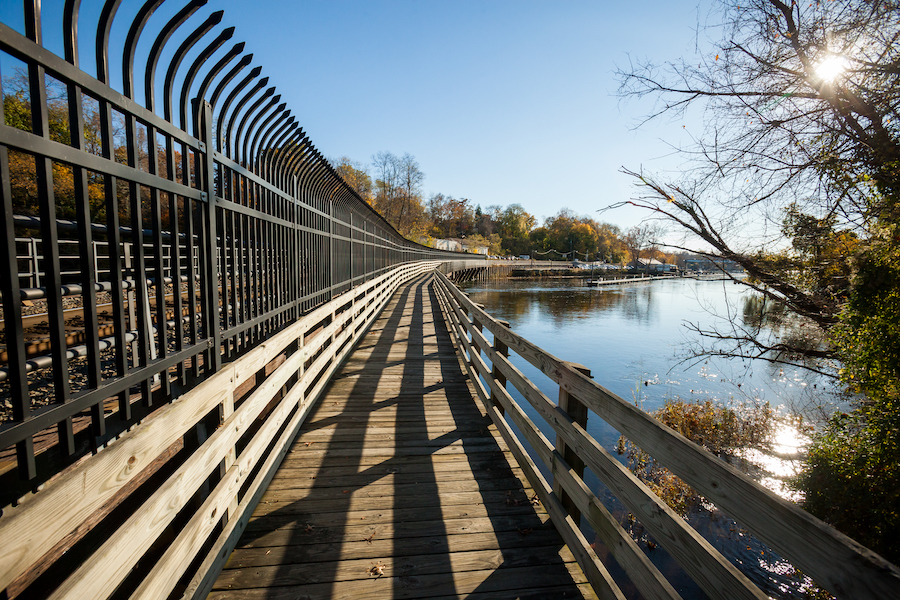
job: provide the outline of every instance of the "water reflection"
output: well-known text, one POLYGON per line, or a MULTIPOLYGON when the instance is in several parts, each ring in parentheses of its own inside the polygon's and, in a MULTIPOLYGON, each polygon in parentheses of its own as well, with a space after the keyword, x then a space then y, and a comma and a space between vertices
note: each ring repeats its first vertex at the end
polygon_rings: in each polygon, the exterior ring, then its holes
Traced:
POLYGON ((478 302, 490 307, 497 314, 503 314, 506 321, 525 322, 537 318, 546 318, 556 325, 564 325, 580 319, 595 319, 606 312, 624 316, 635 322, 646 324, 659 317, 653 310, 653 292, 647 283, 634 293, 623 293, 619 290, 605 290, 585 292, 584 288, 572 285, 562 286, 557 285, 536 287, 534 282, 513 282, 505 289, 477 289, 478 302))
POLYGON ((798 368, 719 357, 683 362, 689 345, 703 343, 697 334, 684 326, 687 321, 706 331, 722 324, 716 315, 739 315, 748 320, 763 318, 773 323, 779 312, 776 307, 760 309, 756 296, 730 283, 676 279, 601 289, 586 288, 581 281, 525 281, 491 282, 470 286, 467 290, 474 301, 484 304, 492 315, 510 322, 512 328, 557 357, 585 364, 603 385, 624 398, 640 403, 645 410, 651 411, 661 406, 666 399, 712 399, 725 403, 766 402, 803 415, 807 421, 816 420, 842 402, 830 379, 798 368))
POLYGON ((745 472, 749 472, 766 488, 785 498, 795 502, 801 501, 803 497, 801 493, 789 485, 790 479, 798 474, 802 468, 804 452, 810 441, 808 433, 799 421, 785 416, 777 426, 768 449, 746 448, 740 453, 739 458, 745 464, 739 465, 745 472))

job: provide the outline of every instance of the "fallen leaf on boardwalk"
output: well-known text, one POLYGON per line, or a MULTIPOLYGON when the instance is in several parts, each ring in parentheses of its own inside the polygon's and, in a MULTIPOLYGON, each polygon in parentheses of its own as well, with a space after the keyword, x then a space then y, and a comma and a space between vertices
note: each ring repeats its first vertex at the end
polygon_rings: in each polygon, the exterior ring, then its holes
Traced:
POLYGON ((362 541, 366 541, 367 543, 371 544, 377 532, 378 531, 374 532, 368 537, 363 539, 362 541))
POLYGON ((314 527, 309 524, 308 523, 304 529, 304 532, 309 533, 313 532, 314 528, 314 527))
POLYGON ((347 494, 351 492, 348 490, 343 490, 342 493, 347 494))
POLYGON ((520 533, 520 534, 525 535, 532 533, 533 529, 531 528, 517 528, 520 533))
POLYGON ((307 447, 311 446, 314 442, 310 441, 312 442, 305 442, 306 447, 307 447))
POLYGON ((377 564, 373 566, 368 570, 368 574, 376 576, 376 578, 380 577, 384 575, 384 571, 385 565, 381 564, 377 564))
POLYGON ((267 550, 265 554, 268 555, 271 553, 271 550, 267 550))
POLYGON ((532 505, 538 505, 541 503, 539 498, 538 498, 537 494, 536 494, 531 497, 530 501, 532 505))

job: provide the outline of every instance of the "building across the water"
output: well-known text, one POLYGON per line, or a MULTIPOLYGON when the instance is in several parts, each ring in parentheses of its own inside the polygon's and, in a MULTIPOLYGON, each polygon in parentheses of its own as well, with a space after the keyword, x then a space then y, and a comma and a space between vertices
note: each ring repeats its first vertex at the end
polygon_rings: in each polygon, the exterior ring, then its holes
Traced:
POLYGON ((650 258, 640 258, 635 261, 634 267, 643 270, 662 273, 674 273, 678 271, 678 267, 676 265, 668 263, 663 263, 658 260, 650 258))
POLYGON ((435 238, 433 247, 436 249, 487 255, 489 252, 489 246, 480 245, 464 238, 451 238, 447 239, 435 238))
POLYGON ((741 271, 744 269, 737 263, 728 259, 701 257, 695 257, 691 258, 686 258, 682 259, 682 269, 685 271, 711 271, 716 272, 724 270, 728 272, 741 271))

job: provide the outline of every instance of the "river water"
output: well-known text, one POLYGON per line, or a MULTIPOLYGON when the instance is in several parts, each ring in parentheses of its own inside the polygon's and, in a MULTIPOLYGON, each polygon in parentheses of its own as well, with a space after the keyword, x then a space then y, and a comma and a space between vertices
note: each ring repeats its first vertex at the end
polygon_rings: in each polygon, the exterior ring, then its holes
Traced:
MULTIPOLYGON (((829 379, 806 370, 731 358, 686 359, 692 346, 704 340, 687 325, 693 323, 703 329, 726 327, 729 314, 741 326, 752 326, 744 317, 753 292, 729 281, 703 281, 677 278, 666 280, 588 289, 582 280, 511 280, 473 283, 463 287, 474 302, 481 303, 492 316, 508 321, 513 330, 558 358, 582 364, 591 370, 592 377, 605 388, 650 412, 664 405, 666 399, 709 400, 737 409, 769 402, 782 416, 800 415, 806 423, 813 423, 845 405, 829 379)), ((740 529, 739 525, 714 510, 694 511, 688 520, 725 555, 739 564, 766 593, 777 598, 806 598, 811 584, 780 557, 740 529)), ((789 457, 800 455, 808 438, 786 419, 777 427, 772 454, 749 451, 744 457, 753 462, 755 477, 765 486, 791 500, 798 497, 784 482, 802 465, 789 457)), ((686 599, 706 597, 661 548, 646 547, 647 554, 686 599)), ((554 400, 559 388, 535 368, 514 354, 511 362, 554 400)), ((586 428, 603 446, 613 452, 620 434, 593 414, 586 428)), ((624 524, 628 513, 589 472, 585 481, 624 524)), ((517 391, 513 395, 552 442, 555 436, 549 426, 539 418, 517 391)), ((613 562, 610 569, 630 598, 641 597, 623 577, 613 562)))

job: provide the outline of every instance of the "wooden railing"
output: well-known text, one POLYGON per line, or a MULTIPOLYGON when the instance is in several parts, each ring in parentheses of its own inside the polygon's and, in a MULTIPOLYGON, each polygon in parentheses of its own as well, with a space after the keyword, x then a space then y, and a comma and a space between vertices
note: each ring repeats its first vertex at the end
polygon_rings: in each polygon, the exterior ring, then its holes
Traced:
POLYGON ((439 273, 435 274, 443 311, 482 402, 599 596, 619 599, 623 595, 579 529, 581 513, 645 598, 679 598, 676 591, 590 489, 582 477, 584 465, 595 474, 710 598, 768 598, 745 575, 585 431, 589 412, 601 418, 697 490, 711 502, 838 598, 877 599, 896 597, 900 588, 900 569, 751 479, 592 380, 583 367, 558 359, 510 330, 504 322, 494 319, 439 273), (560 401, 556 404, 508 360, 508 353, 513 351, 559 385, 560 401), (550 442, 506 389, 506 381, 513 385, 557 434, 556 444, 550 442), (510 425, 517 427, 553 480, 551 486, 510 425), (493 335, 493 345, 482 332, 485 327, 493 335))
POLYGON ((329 380, 402 282, 435 268, 440 263, 423 261, 404 265, 352 289, 310 312, 242 357, 225 365, 201 384, 155 412, 117 440, 45 484, 42 489, 17 506, 5 509, 0 524, 0 587, 13 597, 35 580, 48 564, 53 564, 72 549, 72 542, 105 518, 103 543, 60 581, 54 581, 49 598, 108 598, 131 577, 130 598, 167 598, 175 589, 187 598, 203 598, 227 558, 298 429, 329 380), (182 439, 193 431, 202 431, 199 447, 178 460, 182 439), (140 502, 133 491, 145 480, 163 475, 140 502), (122 502, 128 502, 128 514, 117 524, 113 509, 122 502))

